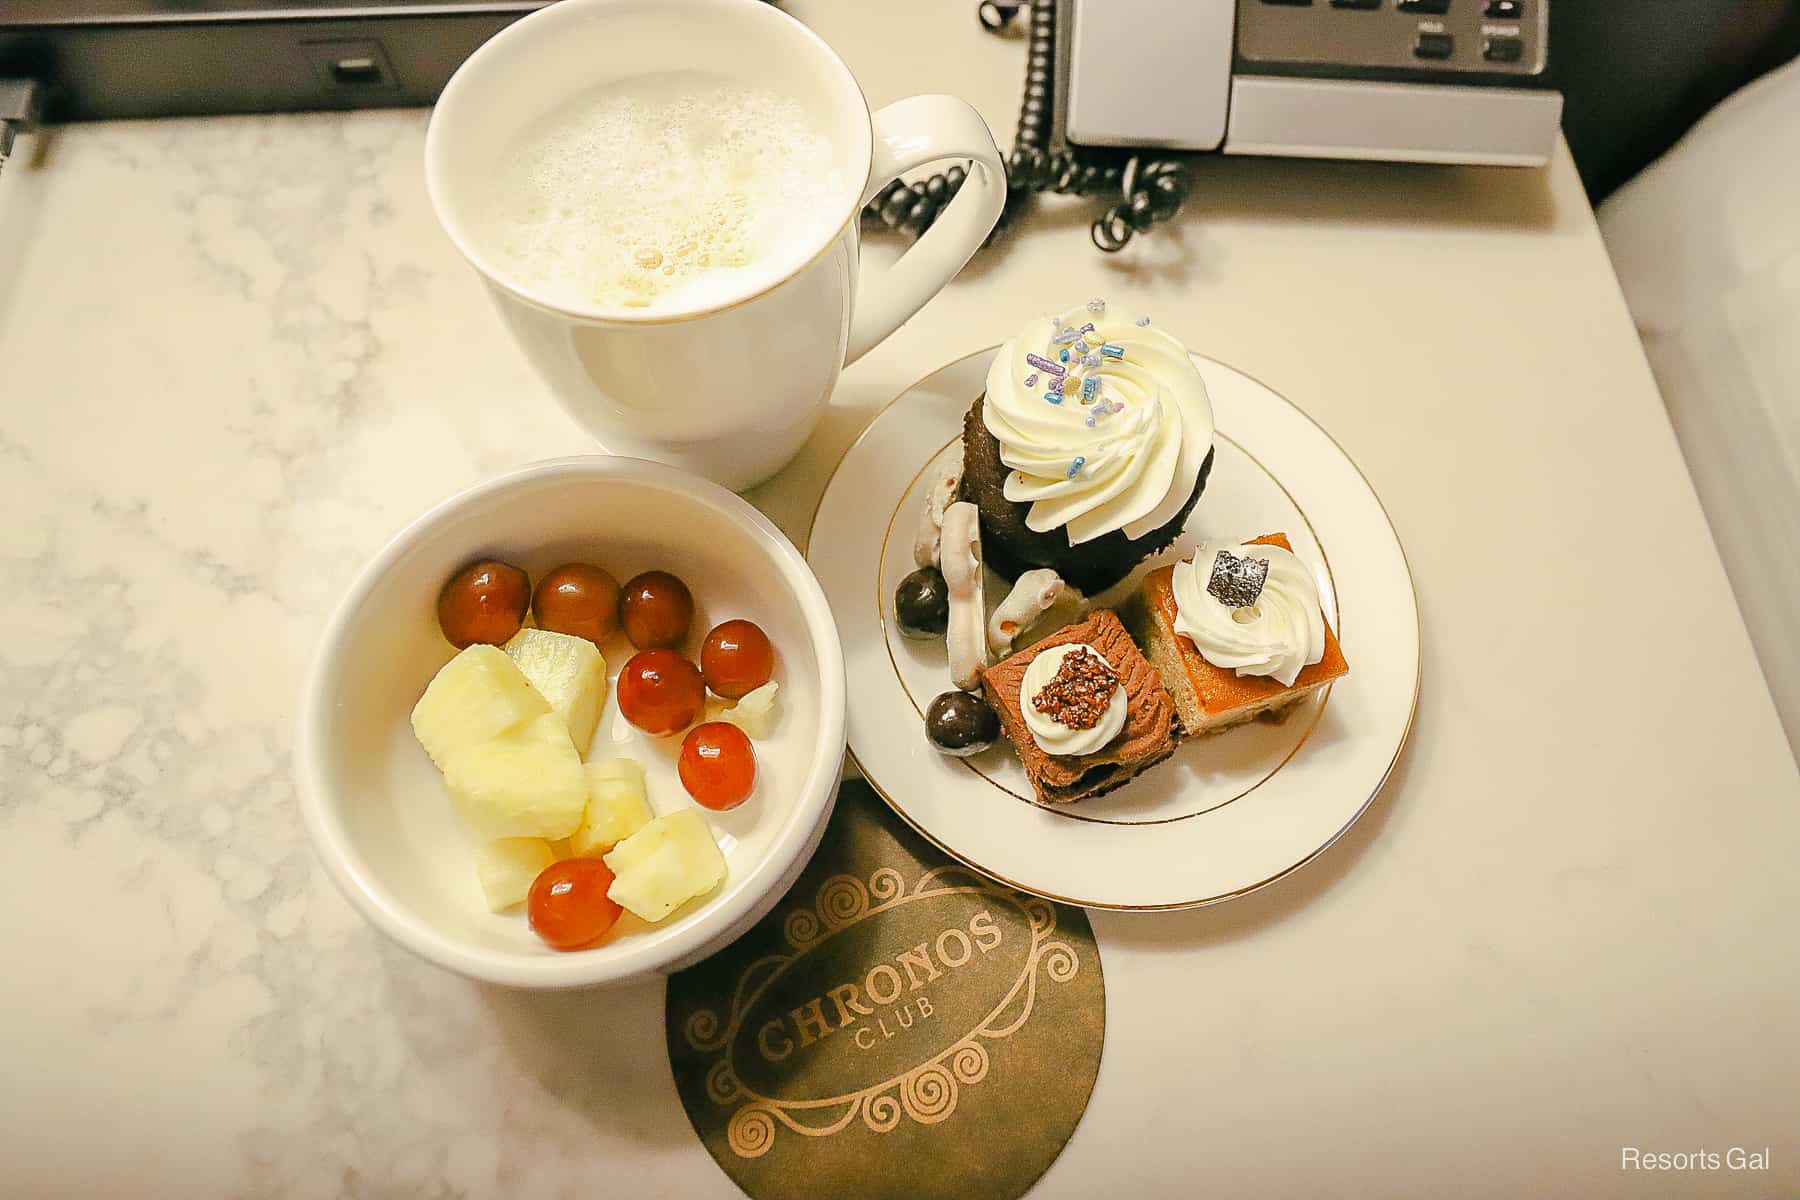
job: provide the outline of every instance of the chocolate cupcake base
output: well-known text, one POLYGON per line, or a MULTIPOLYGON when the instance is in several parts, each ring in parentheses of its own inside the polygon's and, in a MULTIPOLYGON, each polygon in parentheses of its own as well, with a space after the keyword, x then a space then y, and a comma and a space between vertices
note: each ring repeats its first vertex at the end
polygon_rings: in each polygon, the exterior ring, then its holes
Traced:
POLYGON ((1026 523, 1030 505, 1006 499, 1003 486, 1011 471, 1001 460, 1001 448, 982 420, 983 398, 978 398, 965 416, 963 444, 964 466, 960 498, 975 503, 980 511, 985 562, 1011 581, 1031 568, 1047 567, 1056 571, 1070 585, 1091 597, 1124 579, 1143 559, 1169 546, 1181 532, 1210 475, 1217 449, 1210 450, 1201 466, 1192 493, 1171 520, 1135 540, 1118 530, 1077 546, 1070 546, 1065 530, 1032 531, 1026 523))

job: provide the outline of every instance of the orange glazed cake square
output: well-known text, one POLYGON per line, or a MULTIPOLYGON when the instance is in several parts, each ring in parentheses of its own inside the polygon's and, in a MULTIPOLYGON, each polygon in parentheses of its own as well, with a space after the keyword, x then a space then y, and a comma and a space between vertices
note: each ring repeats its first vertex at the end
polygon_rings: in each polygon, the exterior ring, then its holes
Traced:
MULTIPOLYGON (((1259 716, 1280 716, 1310 694, 1348 673, 1348 665, 1329 622, 1319 613, 1323 631, 1323 649, 1319 660, 1303 667, 1289 686, 1268 675, 1240 674, 1235 668, 1217 666, 1205 659, 1187 634, 1177 630, 1178 611, 1173 580, 1176 564, 1152 570, 1142 582, 1133 623, 1146 657, 1157 670, 1174 702, 1186 736, 1213 734, 1259 716)), ((1244 544, 1274 546, 1291 553, 1291 544, 1284 533, 1273 533, 1244 544)), ((1316 608, 1316 597, 1308 602, 1316 608)))

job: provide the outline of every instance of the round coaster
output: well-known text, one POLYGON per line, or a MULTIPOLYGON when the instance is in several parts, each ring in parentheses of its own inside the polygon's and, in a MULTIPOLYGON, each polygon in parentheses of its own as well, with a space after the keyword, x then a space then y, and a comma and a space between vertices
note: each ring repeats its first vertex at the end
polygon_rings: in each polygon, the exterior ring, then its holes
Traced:
POLYGON ((1099 954, 1085 913, 992 881, 940 853, 912 831, 860 780, 845 784, 820 849, 785 899, 743 938, 713 957, 669 979, 665 1031, 674 1078, 689 1119, 716 1162, 754 1200, 844 1195, 947 1200, 975 1195, 1005 1200, 1022 1195, 1054 1161, 1080 1121, 1097 1075, 1104 1040, 1105 994, 1099 954))

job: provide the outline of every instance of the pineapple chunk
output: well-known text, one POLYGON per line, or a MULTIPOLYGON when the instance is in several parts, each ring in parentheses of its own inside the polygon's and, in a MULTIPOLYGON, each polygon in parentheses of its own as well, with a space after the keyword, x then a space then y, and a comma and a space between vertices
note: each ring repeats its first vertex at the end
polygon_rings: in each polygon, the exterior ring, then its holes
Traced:
POLYGON ((697 809, 687 808, 654 819, 607 854, 604 862, 616 875, 607 895, 622 907, 648 922, 660 921, 689 900, 713 889, 725 878, 727 866, 710 829, 697 809))
POLYGON ((580 824, 587 800, 586 777, 561 717, 547 712, 485 742, 453 751, 443 762, 445 781, 451 797, 474 835, 484 840, 527 837, 557 839, 569 836, 580 824))
POLYGON ((521 629, 503 648, 533 687, 564 720, 575 748, 584 758, 594 734, 606 696, 606 662, 597 647, 585 638, 534 628, 521 629))
POLYGON ((649 823, 653 815, 647 801, 643 768, 635 760, 621 758, 594 762, 587 764, 588 800, 582 824, 570 838, 570 850, 577 855, 591 858, 602 855, 649 823))
MULTIPOLYGON (((623 840, 603 856, 607 866, 618 876, 626 873, 650 858, 667 841, 668 817, 654 819, 633 835, 623 840)), ((678 810, 684 814, 690 810, 678 810)))
POLYGON ((438 671, 410 714, 416 737, 441 770, 453 752, 481 743, 551 709, 506 653, 493 646, 480 644, 465 648, 438 671))
POLYGON ((531 887, 539 874, 556 860, 551 845, 540 838, 506 838, 475 844, 474 851, 477 874, 491 911, 500 912, 525 902, 531 887))
POLYGON ((739 728, 749 737, 760 740, 766 738, 772 733, 779 715, 777 704, 778 685, 772 680, 742 696, 735 704, 720 711, 715 719, 731 723, 739 728))

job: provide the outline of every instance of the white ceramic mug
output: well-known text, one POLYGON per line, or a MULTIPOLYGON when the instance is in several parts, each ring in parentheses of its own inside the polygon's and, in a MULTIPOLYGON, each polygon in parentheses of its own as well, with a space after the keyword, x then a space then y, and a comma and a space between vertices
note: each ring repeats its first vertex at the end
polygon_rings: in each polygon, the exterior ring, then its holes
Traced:
POLYGON ((1004 170, 991 133, 975 109, 952 96, 916 96, 872 114, 848 67, 814 32, 762 0, 560 0, 496 34, 457 70, 437 103, 426 138, 426 179, 437 217, 460 251, 482 275, 520 346, 574 417, 611 452, 667 462, 740 490, 772 476, 799 451, 821 416, 841 369, 888 336, 954 277, 991 230, 1005 202, 1004 170), (667 69, 707 71, 793 96, 833 144, 845 183, 815 245, 769 261, 738 294, 705 308, 604 309, 556 302, 513 279, 474 233, 496 165, 533 122, 590 88, 667 69), (888 269, 859 281, 859 209, 886 184, 911 168, 946 159, 971 161, 968 179, 928 232, 888 269))

